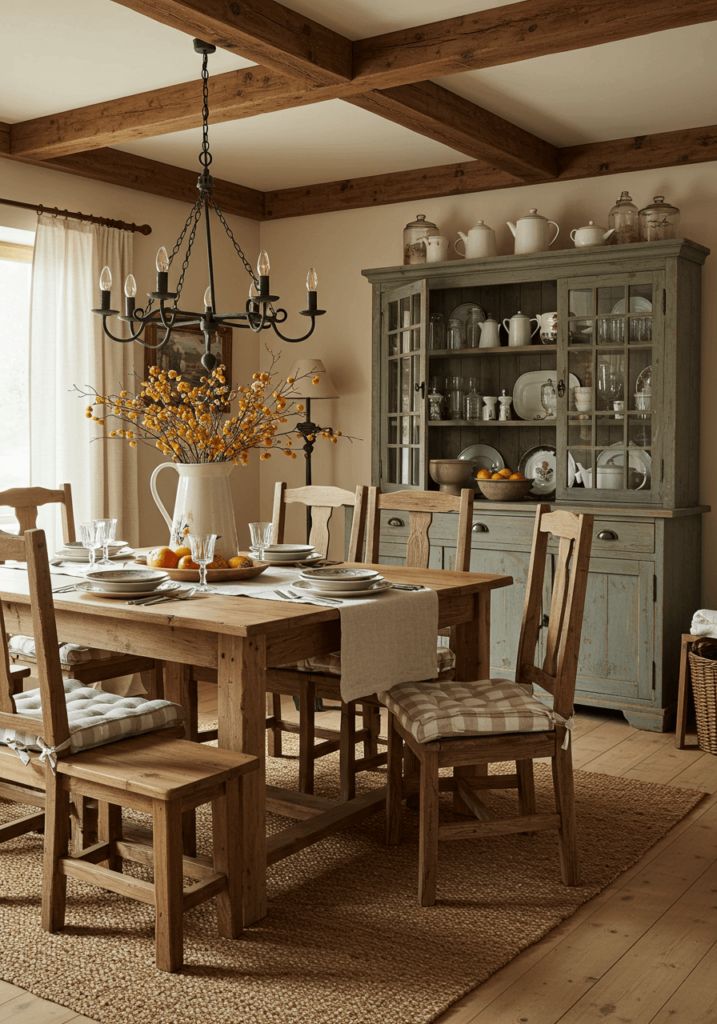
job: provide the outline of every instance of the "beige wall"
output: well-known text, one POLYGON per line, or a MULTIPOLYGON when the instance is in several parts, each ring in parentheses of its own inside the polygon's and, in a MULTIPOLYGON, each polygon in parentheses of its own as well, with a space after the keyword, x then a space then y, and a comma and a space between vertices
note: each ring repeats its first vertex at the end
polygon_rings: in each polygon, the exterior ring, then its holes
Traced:
MULTIPOLYGON (((186 204, 42 168, 37 168, 2 160, 0 164, 0 197, 123 220, 152 226, 150 236, 134 233, 134 275, 138 284, 138 305, 143 291, 154 286, 156 251, 163 243, 170 252, 189 212, 186 204)), ((159 452, 141 445, 135 449, 138 458, 140 509, 140 543, 147 544, 159 542, 168 537, 168 530, 149 492, 149 475, 163 459, 159 452)), ((258 511, 259 462, 254 458, 248 467, 236 467, 231 477, 240 545, 248 545, 247 522, 256 518, 258 511)), ((249 289, 237 272, 238 261, 227 240, 226 247, 215 243, 215 279, 219 296, 237 297, 237 279, 241 284, 238 292, 242 306, 249 289)), ((246 380, 257 368, 259 345, 254 335, 247 331, 235 330, 233 346, 234 376, 246 380)), ((203 272, 203 242, 199 237, 195 245, 196 255, 182 295, 186 308, 200 308, 207 281, 203 272)), ((253 264, 259 251, 259 226, 256 222, 230 216, 227 221, 253 264)), ((37 218, 33 212, 0 205, 0 225, 35 230, 37 218)), ((176 486, 173 474, 161 474, 158 483, 161 495, 171 512, 176 486)), ((134 344, 136 373, 143 373, 144 348, 134 344)), ((122 284, 114 283, 113 298, 120 301, 122 284)), ((57 481, 43 481, 48 486, 54 486, 57 481)))
MULTIPOLYGON (((562 230, 554 248, 572 247, 568 231, 589 221, 607 225, 608 212, 624 188, 641 208, 659 194, 681 209, 681 234, 712 249, 703 272, 701 501, 716 510, 703 518, 703 600, 706 607, 717 608, 717 484, 712 445, 717 429, 717 403, 713 397, 717 380, 717 355, 714 342, 717 316, 717 178, 713 162, 694 166, 429 200, 266 223, 261 228, 262 244, 272 259, 272 276, 289 308, 299 308, 304 299, 303 270, 310 261, 319 272, 320 304, 328 310, 312 338, 300 347, 306 354, 323 360, 340 393, 340 400, 316 403, 316 418, 365 440, 355 443, 324 446, 313 458, 313 481, 353 488, 357 482, 370 480, 371 350, 371 287, 360 273, 361 269, 397 265, 402 261, 402 227, 423 212, 451 239, 481 218, 496 230, 499 254, 512 252, 512 237, 506 225, 532 208, 558 222, 562 230)), ((261 468, 262 516, 270 514, 272 481, 285 478, 295 487, 303 482, 303 462, 275 458, 261 468)), ((295 346, 284 346, 287 361, 294 358, 295 346)))

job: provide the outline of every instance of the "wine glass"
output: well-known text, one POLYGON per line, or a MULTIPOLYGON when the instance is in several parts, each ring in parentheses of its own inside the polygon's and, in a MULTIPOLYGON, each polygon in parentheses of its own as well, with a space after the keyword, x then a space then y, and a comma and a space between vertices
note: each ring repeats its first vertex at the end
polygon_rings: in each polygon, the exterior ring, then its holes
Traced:
POLYGON ((112 568, 114 564, 109 557, 109 544, 114 540, 116 535, 117 519, 106 518, 92 520, 97 529, 98 541, 102 546, 103 554, 102 560, 97 564, 100 566, 112 568))
POLYGON ((263 562, 265 549, 272 543, 273 524, 270 522, 249 523, 251 538, 251 544, 258 550, 259 560, 263 562))
POLYGON ((100 531, 94 520, 80 524, 80 536, 82 546, 88 550, 88 565, 83 571, 87 574, 94 570, 95 566, 95 550, 102 542, 100 531))
POLYGON ((187 538, 190 546, 192 560, 199 565, 200 581, 196 592, 215 592, 215 588, 208 585, 206 580, 207 564, 213 560, 215 543, 217 534, 189 534, 187 538))

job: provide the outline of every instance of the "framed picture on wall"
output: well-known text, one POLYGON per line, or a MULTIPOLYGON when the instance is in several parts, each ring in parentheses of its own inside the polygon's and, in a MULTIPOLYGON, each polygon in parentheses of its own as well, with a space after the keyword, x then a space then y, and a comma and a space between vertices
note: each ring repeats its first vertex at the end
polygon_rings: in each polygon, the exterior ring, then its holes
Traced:
MULTIPOLYGON (((143 379, 147 379, 151 367, 155 365, 166 371, 173 370, 182 375, 182 379, 193 386, 199 386, 201 377, 206 375, 206 371, 200 362, 205 350, 204 336, 198 326, 188 326, 184 327, 180 325, 174 328, 165 347, 159 350, 144 348, 144 374, 143 379)), ((218 329, 212 340, 212 352, 217 356, 217 365, 223 364, 226 371, 225 375, 228 386, 233 383, 232 370, 232 339, 233 333, 230 327, 223 326, 218 329)), ((156 324, 148 324, 145 330, 144 337, 149 344, 155 345, 163 335, 165 329, 156 324)))

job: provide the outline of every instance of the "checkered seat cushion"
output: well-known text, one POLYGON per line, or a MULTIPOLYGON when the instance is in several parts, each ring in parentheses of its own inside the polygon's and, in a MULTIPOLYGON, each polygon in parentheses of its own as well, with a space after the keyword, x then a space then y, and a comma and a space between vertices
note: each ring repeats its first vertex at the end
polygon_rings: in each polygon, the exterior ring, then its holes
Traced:
POLYGON ((502 679, 470 682, 449 681, 442 683, 438 681, 401 683, 377 696, 396 717, 405 730, 421 743, 428 743, 439 739, 512 733, 546 732, 554 730, 556 717, 552 710, 531 695, 529 686, 502 679))
MULTIPOLYGON (((69 751, 73 753, 175 725, 185 718, 182 706, 163 700, 149 700, 138 696, 124 697, 85 686, 77 680, 63 680, 70 734, 69 751)), ((13 696, 17 713, 37 718, 40 732, 42 727, 41 693, 38 688, 13 696)), ((0 746, 12 742, 31 751, 41 751, 45 749, 40 736, 29 735, 10 729, 0 729, 0 746)))
MULTIPOLYGON (((67 666, 81 663, 102 657, 103 652, 72 643, 64 643, 59 645, 60 664, 67 666)), ((15 635, 9 638, 9 654, 26 658, 36 658, 35 640, 32 636, 15 635)))
MULTIPOLYGON (((299 662, 280 666, 280 668, 309 673, 317 673, 341 677, 341 651, 330 654, 308 658, 299 662)), ((448 647, 437 646, 437 673, 447 672, 455 667, 455 655, 448 647)))

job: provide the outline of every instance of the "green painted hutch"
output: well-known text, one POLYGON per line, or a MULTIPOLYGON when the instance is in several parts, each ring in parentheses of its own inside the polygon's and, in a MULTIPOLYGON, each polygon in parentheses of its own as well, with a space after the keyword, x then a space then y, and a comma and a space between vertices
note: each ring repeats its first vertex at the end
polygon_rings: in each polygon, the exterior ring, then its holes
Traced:
MULTIPOLYGON (((688 631, 692 613, 700 606, 701 514, 706 509, 698 504, 701 267, 710 250, 685 239, 367 270, 363 272, 373 286, 373 479, 383 490, 436 487, 427 472, 430 459, 454 458, 471 445, 489 445, 500 453, 505 465, 517 470, 525 453, 542 445, 555 448, 554 493, 547 500, 556 507, 588 511, 596 517, 576 695, 576 702, 620 709, 634 726, 657 731, 668 729, 674 715, 681 634, 688 631), (500 322, 520 311, 530 316, 557 310, 556 343, 508 347, 504 327, 499 348, 428 349, 429 319, 474 303, 500 322), (507 420, 430 419, 427 393, 432 381, 455 377, 474 378, 480 395, 512 395, 519 380, 531 418, 507 420), (536 401, 535 381, 548 374, 556 390, 556 416, 547 420, 536 401), (575 386, 585 389, 578 411, 575 386)), ((510 573, 516 585, 494 594, 492 612, 493 674, 510 675, 514 667, 530 551, 535 497, 509 503, 488 502, 477 493, 471 566, 476 571, 510 573)), ((382 523, 381 558, 399 562, 409 526, 395 514, 382 523)), ((451 567, 453 525, 446 516, 436 516, 431 531, 433 565, 451 567)), ((550 601, 550 580, 546 584, 544 625, 550 601)))

